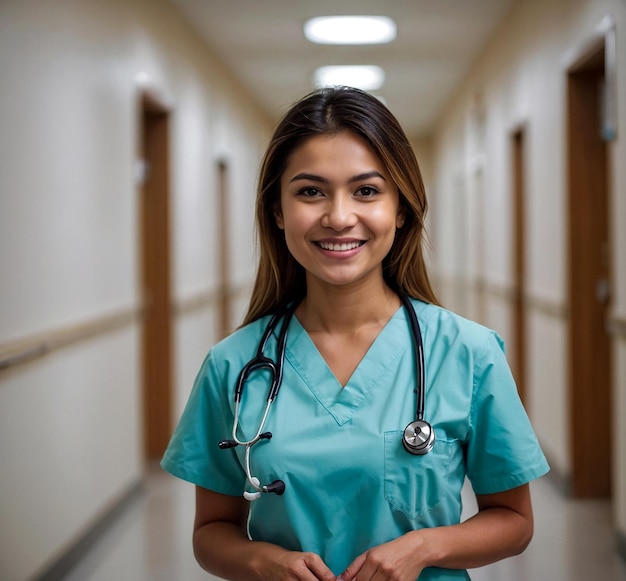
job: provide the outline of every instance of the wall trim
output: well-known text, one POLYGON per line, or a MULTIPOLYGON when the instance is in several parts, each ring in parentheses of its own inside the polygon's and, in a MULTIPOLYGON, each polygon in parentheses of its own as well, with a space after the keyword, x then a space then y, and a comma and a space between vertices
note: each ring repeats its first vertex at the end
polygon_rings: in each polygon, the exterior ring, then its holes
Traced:
MULTIPOLYGON (((539 313, 562 320, 567 320, 569 316, 569 307, 565 302, 543 296, 536 293, 528 292, 524 294, 524 304, 530 309, 539 313)), ((483 278, 478 278, 471 281, 470 286, 476 293, 481 294, 509 302, 515 300, 515 291, 511 284, 506 283, 489 281, 483 278)), ((607 321, 607 330, 609 334, 626 339, 626 316, 612 316, 607 321)))
MULTIPOLYGON (((436 285, 457 289, 462 288, 480 295, 500 300, 506 302, 513 302, 516 298, 516 290, 510 281, 497 281, 489 280, 483 277, 477 277, 465 279, 461 277, 435 275, 433 279, 436 285)), ((569 316, 569 307, 565 301, 541 295, 539 293, 526 291, 523 297, 523 302, 528 309, 563 321, 567 320, 569 316)), ((626 326, 626 321, 622 321, 626 326)))
POLYGON ((543 314, 562 320, 566 320, 569 315, 569 307, 565 302, 557 300, 551 298, 543 297, 533 293, 526 293, 524 299, 526 305, 531 309, 539 313, 543 314))
MULTIPOLYGON (((525 292, 523 298, 524 305, 529 309, 548 316, 562 320, 567 320, 569 313, 568 305, 562 301, 544 296, 531 292, 525 292)), ((484 279, 478 279, 475 285, 476 290, 490 296, 509 302, 515 301, 516 296, 516 292, 513 286, 509 283, 497 283, 488 281, 484 279)))
POLYGON ((620 337, 626 339, 626 318, 614 316, 609 318, 607 322, 607 330, 611 335, 620 337))
POLYGON ((68 574, 103 537, 117 522, 144 494, 144 483, 140 480, 130 486, 117 502, 112 505, 77 541, 41 573, 35 577, 35 581, 60 581, 66 578, 68 574))
POLYGON ((219 291, 212 289, 208 289, 199 291, 186 297, 176 300, 173 306, 173 310, 176 315, 187 315, 202 310, 210 308, 216 304, 220 296, 219 291))
POLYGON ((617 551, 621 558, 626 562, 626 532, 620 531, 618 530, 616 533, 616 543, 617 551))
POLYGON ((231 285, 223 291, 218 288, 211 288, 198 291, 187 296, 176 300, 173 305, 173 313, 178 316, 193 314, 198 311, 215 307, 219 302, 223 292, 227 293, 229 297, 236 299, 240 298, 245 295, 249 295, 251 286, 250 283, 240 283, 235 285, 231 285))
POLYGON ((0 345, 0 373, 5 370, 31 361, 63 348, 80 342, 89 339, 106 334, 133 324, 141 319, 143 310, 139 307, 132 307, 68 326, 58 328, 27 338, 6 343, 0 345))
MULTIPOLYGON (((10 368, 14 368, 45 356, 58 350, 120 329, 135 324, 143 318, 143 306, 136 306, 110 313, 77 323, 57 328, 29 337, 7 342, 0 344, 0 374, 10 368)), ((172 312, 174 316, 189 315, 205 309, 215 307, 220 297, 219 289, 205 289, 189 296, 175 301, 172 305, 172 312)), ((250 283, 241 284, 230 286, 227 292, 234 298, 239 298, 250 293, 250 283)))
POLYGON ((561 468, 559 468, 557 463, 552 460, 552 456, 545 452, 546 448, 542 446, 543 451, 551 470, 544 477, 565 499, 572 499, 572 478, 569 472, 561 468))
POLYGON ((483 278, 478 278, 475 283, 474 286, 477 292, 509 302, 512 302, 515 298, 515 291, 512 284, 508 282, 497 282, 489 281, 483 278))

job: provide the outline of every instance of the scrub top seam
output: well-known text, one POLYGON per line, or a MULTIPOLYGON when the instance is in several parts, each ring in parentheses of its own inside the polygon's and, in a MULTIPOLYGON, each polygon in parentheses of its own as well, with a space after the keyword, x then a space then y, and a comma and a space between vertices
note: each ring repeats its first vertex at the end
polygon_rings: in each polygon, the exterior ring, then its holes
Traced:
POLYGON ((310 381, 307 377, 303 375, 298 367, 295 365, 291 355, 292 354, 291 349, 287 346, 285 354, 285 358, 289 363, 294 372, 300 379, 307 389, 318 403, 338 422, 336 423, 341 423, 337 417, 324 403, 321 399, 316 392, 309 387, 310 381))
POLYGON ((476 355, 473 368, 472 389, 472 393, 468 421, 469 426, 468 434, 473 432, 475 428, 474 417, 478 386, 482 377, 483 367, 481 363, 485 358, 485 355, 487 351, 487 346, 483 343, 480 350, 476 355))
POLYGON ((180 463, 166 457, 161 460, 161 468, 172 475, 197 486, 222 494, 233 496, 241 496, 241 486, 220 486, 209 474, 191 469, 180 463))

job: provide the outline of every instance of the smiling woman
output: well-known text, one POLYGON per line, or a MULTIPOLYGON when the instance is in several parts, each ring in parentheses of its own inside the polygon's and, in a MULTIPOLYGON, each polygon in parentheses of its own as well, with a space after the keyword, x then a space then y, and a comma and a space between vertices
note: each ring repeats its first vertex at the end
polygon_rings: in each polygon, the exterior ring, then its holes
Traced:
POLYGON ((284 230, 288 251, 307 272, 307 293, 314 293, 314 286, 321 285, 321 292, 326 292, 326 285, 366 285, 366 279, 382 285, 382 264, 393 243, 396 231, 404 223, 403 212, 400 206, 398 190, 386 169, 364 139, 349 130, 335 134, 312 137, 292 153, 282 176, 280 204, 276 211, 277 226, 284 230))
POLYGON ((355 580, 448 581, 469 579, 466 570, 521 552, 532 537, 533 521, 528 482, 547 472, 547 465, 517 394, 498 335, 439 307, 429 282, 422 251, 426 197, 414 153, 398 122, 378 99, 354 88, 335 88, 314 92, 295 105, 278 125, 263 160, 257 196, 257 224, 260 240, 260 262, 247 316, 243 327, 211 349, 198 375, 190 399, 161 465, 169 472, 196 484, 195 553, 201 567, 228 580, 351 581, 355 580), (461 491, 467 475, 477 495, 478 513, 461 524, 461 491))
MULTIPOLYGON (((382 263, 383 275, 386 281, 406 294, 429 303, 439 304, 429 282, 423 255, 424 222, 427 206, 425 190, 413 150, 404 132, 393 115, 379 100, 365 92, 354 89, 341 88, 322 90, 296 104, 279 125, 262 164, 257 202, 257 220, 261 250, 260 264, 246 323, 286 306, 289 301, 302 299, 306 293, 305 271, 289 251, 285 241, 285 235, 276 220, 276 213, 280 208, 286 170, 298 148, 310 138, 317 137, 329 139, 341 133, 354 138, 338 140, 333 144, 339 154, 339 146, 361 156, 350 162, 361 168, 346 173, 342 180, 363 177, 375 170, 383 178, 365 185, 397 190, 402 213, 403 227, 395 231, 395 241, 382 263)), ((329 177, 323 165, 324 171, 311 172, 311 168, 293 171, 288 181, 297 176, 318 178, 313 184, 319 189, 329 177)), ((327 159, 337 165, 332 153, 326 148, 320 148, 319 155, 324 149, 327 159)))

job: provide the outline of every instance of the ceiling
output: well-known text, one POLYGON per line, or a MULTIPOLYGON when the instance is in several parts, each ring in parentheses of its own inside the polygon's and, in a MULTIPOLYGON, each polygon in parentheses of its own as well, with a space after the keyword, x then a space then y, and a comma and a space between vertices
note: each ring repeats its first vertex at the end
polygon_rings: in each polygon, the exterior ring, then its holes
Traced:
POLYGON ((443 109, 468 71, 512 6, 513 0, 169 0, 200 33, 226 66, 272 118, 277 118, 297 99, 312 90, 311 77, 316 67, 329 64, 374 64, 384 67, 386 74, 386 84, 375 93, 381 96, 412 138, 430 136, 443 109), (305 39, 302 30, 303 24, 309 17, 327 15, 361 15, 365 14, 388 15, 396 21, 398 28, 397 40, 389 44, 370 46, 337 46, 315 45, 305 39))

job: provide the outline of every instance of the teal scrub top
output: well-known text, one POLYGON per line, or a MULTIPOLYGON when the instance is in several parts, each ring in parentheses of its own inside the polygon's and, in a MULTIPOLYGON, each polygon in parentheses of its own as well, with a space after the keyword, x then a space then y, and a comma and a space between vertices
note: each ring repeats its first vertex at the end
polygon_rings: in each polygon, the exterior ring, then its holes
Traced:
MULTIPOLYGON (((251 472, 264 485, 281 478, 287 487, 283 495, 264 494, 250 505, 248 532, 251 539, 271 542, 291 550, 316 552, 337 576, 361 553, 416 529, 456 524, 461 520, 461 490, 467 475, 476 494, 494 493, 517 487, 548 472, 548 466, 522 405, 505 358, 502 341, 495 332, 441 308, 413 300, 423 337, 426 366, 425 420, 431 423, 437 436, 433 449, 425 455, 411 455, 401 445, 404 427, 416 418, 416 381, 414 348, 407 313, 401 307, 385 326, 345 386, 341 387, 296 316, 289 324, 282 386, 271 408, 264 430, 273 432, 272 439, 260 441, 251 448, 251 472)), ((173 475, 219 493, 237 496, 250 489, 244 471, 244 446, 221 450, 218 441, 231 438, 234 415, 234 390, 241 368, 254 357, 269 316, 243 327, 211 349, 200 370, 187 405, 164 456, 161 466, 173 475)), ((268 392, 268 373, 254 372, 244 390, 241 403, 239 439, 252 439, 258 429, 268 392)), ((466 571, 430 568, 423 571, 418 581, 470 579, 466 571)), ((275 359, 276 336, 267 341, 266 355, 275 359)))

